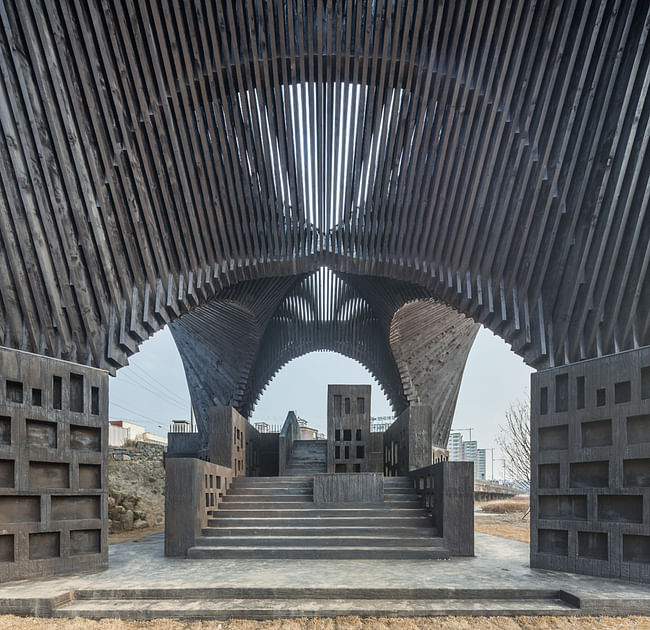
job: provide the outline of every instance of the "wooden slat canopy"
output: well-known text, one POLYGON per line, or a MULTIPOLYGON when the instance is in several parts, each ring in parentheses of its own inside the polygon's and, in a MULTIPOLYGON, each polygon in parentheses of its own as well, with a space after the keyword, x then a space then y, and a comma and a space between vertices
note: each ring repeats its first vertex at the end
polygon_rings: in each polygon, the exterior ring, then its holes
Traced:
MULTIPOLYGON (((649 162, 650 4, 636 0, 536 1, 296 0, 289 2, 250 0, 7 0, 0 4, 0 337, 3 345, 111 369, 122 367, 143 340, 171 321, 189 373, 200 359, 192 354, 198 339, 212 348, 218 395, 248 410, 275 370, 302 348, 337 348, 374 366, 397 409, 424 394, 427 356, 409 351, 409 338, 445 312, 462 331, 466 317, 501 335, 532 367, 548 367, 650 344, 650 265, 649 162), (353 318, 318 327, 291 324, 323 267, 340 290, 337 299, 359 301, 353 318), (294 331, 295 350, 277 345, 294 331), (370 339, 380 339, 370 352, 360 348, 370 339), (241 362, 229 355, 242 348, 241 362)), ((309 293, 316 313, 323 305, 320 294, 309 293)))

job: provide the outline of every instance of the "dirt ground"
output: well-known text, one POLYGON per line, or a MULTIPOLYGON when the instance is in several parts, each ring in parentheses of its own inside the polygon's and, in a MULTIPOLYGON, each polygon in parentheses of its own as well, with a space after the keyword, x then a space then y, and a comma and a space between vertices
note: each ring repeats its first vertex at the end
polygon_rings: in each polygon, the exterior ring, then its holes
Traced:
POLYGON ((80 619, 65 620, 0 616, 0 630, 106 630, 219 630, 315 630, 456 630, 650 630, 650 617, 514 617, 444 617, 422 618, 374 618, 342 617, 335 619, 284 619, 260 622, 245 620, 236 620, 224 622, 183 622, 167 620, 144 622, 128 622, 110 619, 95 621, 80 619))
POLYGON ((108 539, 109 545, 125 542, 164 532, 164 524, 159 525, 138 530, 134 530, 109 534, 108 539))
POLYGON ((523 519, 524 513, 494 514, 483 514, 476 511, 474 522, 474 529, 479 532, 513 540, 530 543, 530 521, 528 515, 523 519))

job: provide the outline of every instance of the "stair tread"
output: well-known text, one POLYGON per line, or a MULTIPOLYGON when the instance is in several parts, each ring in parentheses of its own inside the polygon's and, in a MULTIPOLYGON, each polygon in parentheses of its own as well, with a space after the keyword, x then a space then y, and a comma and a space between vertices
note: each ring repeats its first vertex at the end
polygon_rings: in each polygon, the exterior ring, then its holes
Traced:
POLYGON ((225 616, 258 617, 291 617, 347 615, 397 616, 401 613, 406 616, 421 615, 429 616, 455 614, 496 616, 502 613, 557 615, 570 614, 575 611, 574 607, 559 599, 532 599, 524 600, 514 597, 510 599, 493 600, 487 599, 333 599, 294 598, 282 599, 274 598, 249 600, 235 599, 143 599, 137 600, 127 599, 83 600, 70 602, 57 608, 55 616, 95 618, 115 616, 131 611, 142 611, 138 618, 170 617, 221 618, 225 616))

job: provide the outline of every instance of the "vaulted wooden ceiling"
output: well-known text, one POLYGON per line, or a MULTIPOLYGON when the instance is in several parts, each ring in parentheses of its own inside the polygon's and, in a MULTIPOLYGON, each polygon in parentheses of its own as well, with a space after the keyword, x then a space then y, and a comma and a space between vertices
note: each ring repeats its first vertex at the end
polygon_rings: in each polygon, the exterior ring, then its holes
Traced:
MULTIPOLYGON (((115 370, 152 332, 201 308, 216 345, 223 331, 208 314, 242 307, 228 301, 228 292, 239 283, 258 282, 263 295, 282 284, 282 299, 319 268, 328 267, 361 295, 377 294, 376 284, 383 281, 397 301, 407 285, 496 332, 533 366, 546 367, 650 344, 650 265, 649 162, 650 4, 638 1, 456 1, 376 0, 264 2, 257 0, 78 1, 8 0, 0 5, 0 334, 3 345, 115 370)), ((250 402, 276 368, 254 354, 248 375, 230 374, 234 398, 243 387, 250 402)), ((268 309, 283 302, 274 296, 251 312, 250 321, 281 329, 281 313, 268 309)), ((399 351, 392 347, 379 372, 399 371, 399 351)), ((407 379, 393 398, 406 400, 407 379)), ((261 331, 259 350, 274 342, 261 331)))

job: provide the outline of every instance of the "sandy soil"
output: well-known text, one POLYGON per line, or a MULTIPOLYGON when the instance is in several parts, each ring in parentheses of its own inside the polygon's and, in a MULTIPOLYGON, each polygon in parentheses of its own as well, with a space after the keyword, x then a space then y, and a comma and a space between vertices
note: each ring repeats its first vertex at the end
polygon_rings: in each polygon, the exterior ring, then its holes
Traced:
POLYGON ((474 520, 475 524, 474 529, 479 532, 527 543, 530 543, 530 521, 528 516, 522 519, 524 513, 496 514, 484 514, 476 511, 474 520))
POLYGON ((408 618, 373 618, 343 617, 335 619, 284 619, 260 622, 245 620, 237 620, 226 622, 184 622, 165 620, 146 622, 129 622, 109 619, 93 621, 78 618, 70 620, 26 618, 11 616, 0 616, 0 630, 116 630, 219 630, 314 630, 336 630, 340 629, 365 630, 538 630, 650 630, 650 617, 629 617, 623 618, 605 617, 458 617, 408 618))

